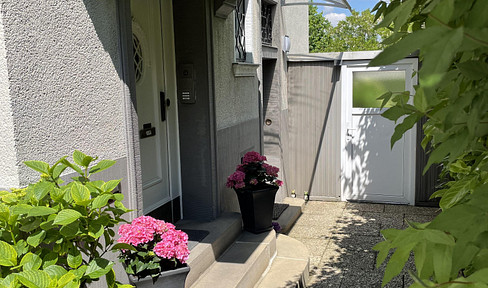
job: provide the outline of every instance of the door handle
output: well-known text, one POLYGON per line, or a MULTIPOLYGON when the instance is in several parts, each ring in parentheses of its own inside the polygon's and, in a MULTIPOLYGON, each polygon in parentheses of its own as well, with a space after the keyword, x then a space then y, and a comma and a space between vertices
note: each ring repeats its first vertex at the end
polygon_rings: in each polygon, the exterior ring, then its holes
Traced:
MULTIPOLYGON (((162 122, 166 121, 166 105, 165 92, 161 91, 160 91, 160 100, 161 120, 162 122)), ((167 100, 169 100, 168 98, 167 100)))
POLYGON ((346 132, 346 136, 353 138, 354 138, 354 131, 357 129, 354 129, 348 128, 346 132))

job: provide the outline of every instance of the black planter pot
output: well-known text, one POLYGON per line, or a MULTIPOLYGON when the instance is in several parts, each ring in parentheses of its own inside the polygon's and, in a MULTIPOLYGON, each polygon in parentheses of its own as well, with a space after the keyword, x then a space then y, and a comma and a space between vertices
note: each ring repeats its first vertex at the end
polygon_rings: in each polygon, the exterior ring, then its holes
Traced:
POLYGON ((278 189, 277 186, 267 184, 254 187, 247 187, 239 189, 235 189, 238 199, 242 217, 244 229, 255 234, 261 233, 272 229, 272 220, 275 196, 278 189))

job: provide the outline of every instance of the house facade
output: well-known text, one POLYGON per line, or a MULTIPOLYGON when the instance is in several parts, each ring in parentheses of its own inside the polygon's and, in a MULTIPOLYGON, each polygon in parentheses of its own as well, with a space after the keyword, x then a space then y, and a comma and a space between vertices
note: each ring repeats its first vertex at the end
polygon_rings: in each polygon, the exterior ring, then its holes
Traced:
MULTIPOLYGON (((308 48, 308 6, 281 7, 280 1, 241 0, 235 1, 201 0, 65 1, 3 1, 0 5, 0 101, 0 151, 4 168, 0 172, 0 188, 20 187, 37 180, 37 174, 21 163, 27 160, 40 160, 51 163, 77 149, 100 158, 118 160, 116 165, 100 176, 105 179, 123 179, 120 190, 133 214, 148 214, 172 221, 182 218, 208 220, 214 219, 224 211, 238 211, 237 200, 233 191, 225 187, 226 179, 246 152, 253 150, 267 154, 271 163, 284 168, 280 144, 287 127, 286 49, 304 54, 308 48), (287 25, 293 28, 285 41, 287 25), (291 40, 292 46, 283 47, 283 42, 291 40)), ((277 202, 287 195, 286 186, 278 193, 277 202)))

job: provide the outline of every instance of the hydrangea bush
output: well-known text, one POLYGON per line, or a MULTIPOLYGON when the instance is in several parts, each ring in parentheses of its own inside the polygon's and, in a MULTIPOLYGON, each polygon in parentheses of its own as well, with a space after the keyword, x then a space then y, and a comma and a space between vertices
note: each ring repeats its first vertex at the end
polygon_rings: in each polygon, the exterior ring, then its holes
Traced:
POLYGON ((235 172, 228 177, 226 185, 227 187, 237 189, 267 184, 272 185, 281 186, 283 183, 278 177, 279 168, 265 163, 268 159, 254 150, 245 154, 242 160, 242 164, 238 165, 235 172))
POLYGON ((151 276, 155 282, 162 271, 175 269, 184 266, 189 257, 188 240, 188 235, 180 230, 176 230, 173 224, 147 216, 140 216, 128 224, 121 225, 118 232, 120 236, 116 248, 121 249, 119 257, 126 267, 126 272, 130 275, 140 278, 151 276))

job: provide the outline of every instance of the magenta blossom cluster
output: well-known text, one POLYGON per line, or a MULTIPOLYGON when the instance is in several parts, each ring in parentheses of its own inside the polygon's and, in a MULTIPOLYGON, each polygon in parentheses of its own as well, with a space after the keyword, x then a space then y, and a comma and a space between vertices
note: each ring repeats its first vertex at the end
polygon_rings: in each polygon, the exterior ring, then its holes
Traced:
POLYGON ((181 263, 185 263, 189 256, 188 241, 188 235, 180 230, 176 230, 173 224, 147 216, 140 216, 132 221, 130 224, 124 224, 120 226, 119 231, 120 238, 118 240, 119 243, 124 243, 129 244, 137 248, 142 245, 149 244, 148 246, 153 247, 153 252, 159 257, 172 260, 177 258, 181 263))
POLYGON ((253 151, 246 153, 242 159, 242 164, 240 164, 236 167, 236 171, 227 178, 226 186, 230 188, 239 189, 248 186, 255 186, 261 184, 270 184, 280 186, 284 183, 281 180, 277 179, 279 170, 280 169, 264 162, 268 159, 260 153, 253 151))

